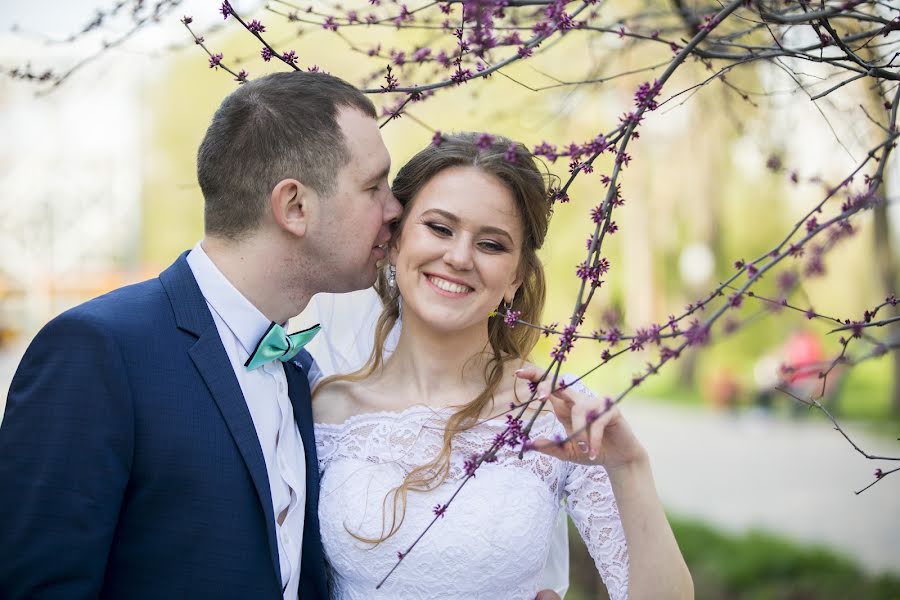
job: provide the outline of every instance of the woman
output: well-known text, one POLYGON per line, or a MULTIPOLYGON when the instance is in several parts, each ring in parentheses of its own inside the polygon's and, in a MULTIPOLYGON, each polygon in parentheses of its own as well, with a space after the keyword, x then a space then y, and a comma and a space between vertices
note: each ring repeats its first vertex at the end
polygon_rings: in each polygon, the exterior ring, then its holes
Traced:
POLYGON ((392 191, 405 209, 391 248, 389 274, 379 283, 386 306, 376 328, 375 349, 368 365, 355 375, 326 378, 318 388, 313 403, 321 480, 320 515, 323 543, 332 569, 334 598, 534 598, 549 547, 549 539, 563 498, 613 598, 691 597, 692 583, 656 495, 646 453, 615 408, 593 423, 589 435, 581 430, 589 411, 601 407, 598 399, 570 388, 549 397, 555 412, 538 414, 530 435, 536 449, 519 459, 515 448, 500 452, 497 461, 480 466, 440 519, 407 556, 403 554, 453 495, 466 473, 466 459, 485 451, 507 423, 500 414, 529 397, 528 381, 538 379, 540 371, 525 361, 540 333, 531 328, 508 326, 501 316, 488 316, 500 309, 520 311, 523 321, 539 322, 544 298, 543 270, 536 253, 546 234, 550 211, 543 177, 526 148, 501 138, 459 133, 421 151, 397 174, 392 191), (383 361, 381 347, 402 309, 403 327, 392 355, 383 361), (379 590, 375 589, 400 557, 403 562, 379 590), (576 432, 563 445, 549 441, 576 432))

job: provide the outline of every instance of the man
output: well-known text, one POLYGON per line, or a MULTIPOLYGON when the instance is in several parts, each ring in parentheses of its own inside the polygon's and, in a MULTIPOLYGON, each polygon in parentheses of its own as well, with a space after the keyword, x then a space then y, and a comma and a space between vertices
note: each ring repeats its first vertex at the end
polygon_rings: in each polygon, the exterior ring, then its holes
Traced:
POLYGON ((371 285, 400 208, 388 186, 389 156, 378 131, 373 104, 356 89, 335 77, 313 73, 279 73, 237 87, 216 112, 198 153, 198 176, 205 202, 205 239, 154 280, 123 288, 67 311, 49 323, 32 342, 12 382, 0 434, 0 597, 117 598, 298 598, 324 598, 327 594, 317 513, 318 474, 306 375, 311 358, 304 351, 285 363, 275 359, 252 369, 244 366, 269 328, 301 312, 314 293, 351 291, 371 285))

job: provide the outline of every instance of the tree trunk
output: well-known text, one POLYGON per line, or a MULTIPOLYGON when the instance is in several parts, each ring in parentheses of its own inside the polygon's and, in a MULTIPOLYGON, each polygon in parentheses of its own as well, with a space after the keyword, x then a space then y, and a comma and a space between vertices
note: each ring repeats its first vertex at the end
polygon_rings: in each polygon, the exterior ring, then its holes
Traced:
MULTIPOLYGON (((896 256, 892 244, 887 201, 874 208, 874 229, 875 259, 880 284, 886 295, 898 293, 896 256)), ((895 349, 890 352, 892 365, 892 388, 890 392, 890 405, 893 413, 900 416, 900 350, 895 349)), ((900 338, 900 326, 896 323, 888 326, 886 339, 893 340, 900 338)), ((878 319, 897 315, 899 311, 894 307, 887 306, 879 312, 878 319)), ((883 182, 879 190, 879 197, 886 198, 887 182, 883 182)), ((890 170, 888 167, 885 171, 885 178, 890 170)))

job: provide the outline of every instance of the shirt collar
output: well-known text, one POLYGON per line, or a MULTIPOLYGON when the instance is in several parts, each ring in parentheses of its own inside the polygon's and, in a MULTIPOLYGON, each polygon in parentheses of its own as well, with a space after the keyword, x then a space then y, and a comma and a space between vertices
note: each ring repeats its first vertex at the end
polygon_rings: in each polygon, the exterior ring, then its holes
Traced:
POLYGON ((244 296, 239 292, 214 264, 198 242, 189 253, 186 260, 193 273, 202 294, 209 305, 218 315, 242 345, 248 356, 254 351, 260 339, 265 333, 271 322, 244 296))

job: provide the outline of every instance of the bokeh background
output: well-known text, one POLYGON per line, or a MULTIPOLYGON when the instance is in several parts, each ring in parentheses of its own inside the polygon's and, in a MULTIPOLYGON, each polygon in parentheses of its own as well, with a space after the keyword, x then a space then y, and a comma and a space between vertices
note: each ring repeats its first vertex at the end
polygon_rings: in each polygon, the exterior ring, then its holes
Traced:
MULTIPOLYGON (((178 19, 188 13, 208 45, 256 75, 279 67, 258 61, 258 44, 240 28, 223 25, 215 2, 191 0, 81 67, 58 87, 0 78, 0 409, 19 358, 38 328, 60 311, 121 285, 152 277, 202 237, 202 200, 195 176, 195 152, 215 108, 236 83, 225 72, 214 70, 178 19)), ((699 598, 845 598, 900 598, 900 483, 889 478, 858 497, 852 493, 870 482, 874 468, 888 464, 864 459, 819 415, 772 391, 781 364, 793 357, 833 357, 841 348, 827 327, 790 311, 772 313, 749 301, 741 312, 752 324, 668 366, 622 406, 651 453, 658 485, 695 578, 699 598)), ((728 74, 742 89, 757 90, 744 99, 729 86, 712 84, 670 102, 647 117, 622 182, 627 203, 615 218, 620 226, 607 250, 613 267, 586 320, 588 332, 615 315, 630 329, 665 320, 732 272, 735 260, 754 258, 773 247, 823 194, 824 186, 841 180, 877 139, 875 127, 860 111, 873 100, 864 85, 813 104, 780 69, 762 67, 728 74)), ((433 130, 490 130, 527 144, 581 142, 611 128, 632 105, 632 92, 647 74, 590 85, 561 84, 645 66, 654 57, 617 47, 616 39, 569 35, 546 54, 481 82, 442 92, 382 129, 396 168, 431 139, 433 130)), ((0 12, 0 66, 64 69, 90 56, 129 27, 62 42, 89 22, 101 4, 58 2, 5 4, 0 12)), ((263 19, 275 44, 295 49, 303 66, 314 65, 356 83, 370 82, 383 65, 350 48, 428 44, 431 34, 360 28, 344 39, 320 28, 294 25, 252 1, 232 2, 243 15, 263 19)), ((825 401, 854 440, 872 454, 900 455, 900 416, 891 405, 892 363, 888 355, 837 374, 829 380, 825 401)), ((885 297, 870 212, 856 220, 857 234, 828 255, 826 275, 803 283, 794 301, 833 316, 855 319, 885 297)), ((568 320, 579 282, 573 275, 593 226, 587 215, 603 196, 598 177, 580 177, 570 194, 572 202, 557 207, 543 254, 550 282, 545 322, 568 320)), ((597 370, 586 381, 601 394, 619 393, 652 356, 634 352, 597 370)), ((595 570, 572 530, 572 598, 595 597, 599 589, 595 570)), ((887 196, 892 248, 900 248, 896 154, 887 196)), ((597 364, 599 350, 581 343, 565 368, 578 375, 597 364)), ((662 95, 686 88, 704 76, 702 65, 687 64, 662 95)), ((534 354, 540 363, 553 344, 546 339, 534 354)), ((562 177, 568 173, 565 159, 549 167, 562 177)), ((626 11, 636 2, 609 9, 626 11)))

